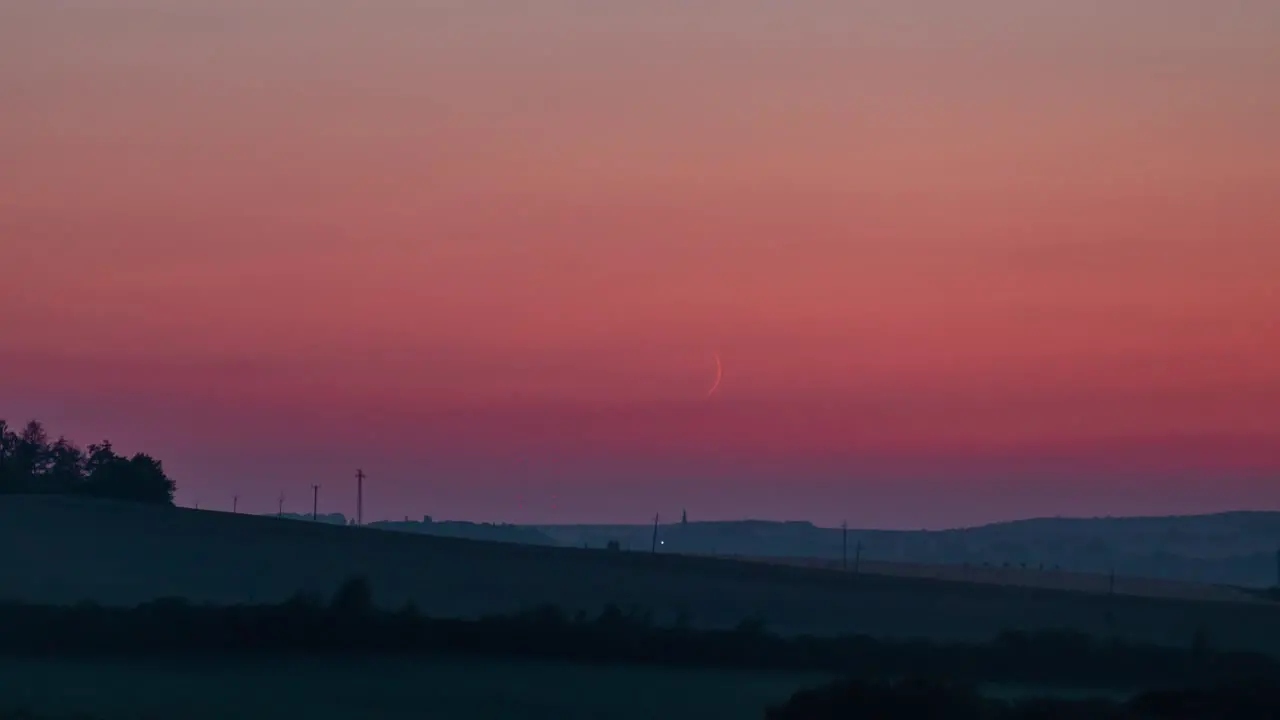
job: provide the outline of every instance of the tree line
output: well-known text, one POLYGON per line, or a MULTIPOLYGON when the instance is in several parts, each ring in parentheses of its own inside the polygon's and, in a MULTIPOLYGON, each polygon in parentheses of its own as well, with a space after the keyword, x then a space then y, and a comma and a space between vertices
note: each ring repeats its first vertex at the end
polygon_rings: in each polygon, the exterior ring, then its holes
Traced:
POLYGON ((0 419, 0 494, 72 494, 173 506, 176 484, 166 474, 160 461, 145 453, 126 456, 117 453, 108 439, 82 448, 64 437, 53 439, 40 421, 32 420, 19 429, 0 419))
POLYGON ((475 655, 579 662, 820 672, 866 678, 945 677, 962 683, 1129 689, 1141 688, 1174 689, 1247 680, 1268 682, 1280 688, 1280 662, 1267 654, 1218 651, 1204 633, 1190 639, 1184 648, 1099 640, 1076 632, 1008 632, 984 644, 894 640, 860 636, 783 636, 770 632, 761 618, 747 619, 733 629, 694 628, 690 617, 659 625, 648 612, 608 605, 597 616, 545 606, 514 614, 471 619, 428 617, 409 604, 393 611, 376 605, 368 581, 356 577, 342 585, 329 601, 303 593, 283 602, 221 606, 192 604, 181 599, 162 599, 133 607, 55 606, 20 603, 0 604, 0 654, 23 655, 129 654, 151 656, 171 654, 475 655))

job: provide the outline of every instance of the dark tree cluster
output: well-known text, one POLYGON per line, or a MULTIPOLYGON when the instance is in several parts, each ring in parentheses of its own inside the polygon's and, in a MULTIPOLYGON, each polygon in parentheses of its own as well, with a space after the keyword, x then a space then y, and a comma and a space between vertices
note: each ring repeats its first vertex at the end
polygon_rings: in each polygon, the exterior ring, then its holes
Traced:
POLYGON ((854 678, 840 680, 819 688, 797 692, 785 704, 766 710, 766 720, 860 720, 866 718, 881 720, 1110 720, 1273 720, 1280 717, 1280 688, 1266 684, 1228 684, 1215 687, 1143 691, 1124 701, 1102 698, 1071 699, 1059 697, 1032 697, 1010 700, 987 697, 972 686, 931 678, 913 677, 897 680, 854 678))
POLYGON ((62 437, 53 440, 40 422, 32 420, 20 429, 9 426, 4 420, 0 420, 0 494, 72 494, 156 504, 173 505, 175 484, 165 473, 161 462, 143 452, 128 457, 117 454, 108 440, 82 448, 62 437))
POLYGON ((281 603, 227 606, 195 605, 180 599, 159 600, 134 607, 54 606, 14 603, 0 604, 0 654, 65 656, 79 654, 166 656, 191 654, 467 655, 581 662, 822 672, 863 678, 944 677, 970 684, 1000 683, 1033 686, 1178 689, 1231 682, 1259 682, 1280 687, 1280 663, 1264 654, 1220 652, 1204 641, 1178 648, 1097 641, 1087 636, 1065 632, 1006 633, 990 643, 972 644, 885 640, 864 636, 830 637, 785 637, 769 632, 760 618, 749 620, 730 630, 697 629, 688 618, 670 625, 656 625, 648 613, 610 605, 595 617, 547 606, 516 614, 472 619, 430 618, 409 605, 394 611, 379 608, 365 579, 353 579, 342 586, 328 602, 303 594, 281 603))

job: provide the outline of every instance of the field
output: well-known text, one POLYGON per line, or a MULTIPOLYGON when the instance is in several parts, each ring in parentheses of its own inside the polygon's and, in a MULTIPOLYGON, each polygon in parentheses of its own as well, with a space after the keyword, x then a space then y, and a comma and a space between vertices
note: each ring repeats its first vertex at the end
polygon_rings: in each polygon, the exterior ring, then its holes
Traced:
MULTIPOLYGON (((25 710, 43 718, 91 718, 95 720, 277 720, 286 716, 321 720, 356 717, 371 720, 509 720, 573 720, 577 719, 648 720, 759 719, 767 706, 783 702, 797 690, 822 684, 830 678, 820 674, 764 673, 627 666, 589 666, 561 663, 468 659, 339 661, 298 658, 266 661, 18 660, 0 658, 0 717, 25 710)), ((1128 693, 989 685, 988 695, 1009 698, 1035 696, 1124 698, 1128 693)))
POLYGON ((0 496, 0 545, 18 550, 0 555, 0 598, 69 604, 87 599, 108 604, 130 604, 165 596, 182 596, 197 602, 281 601, 301 589, 326 594, 352 574, 368 575, 380 604, 396 607, 411 598, 423 612, 438 616, 466 617, 516 611, 547 603, 594 614, 609 603, 652 610, 660 622, 683 612, 695 625, 724 628, 756 615, 777 633, 854 634, 985 642, 1004 629, 1072 629, 1108 636, 1187 647, 1200 627, 1220 648, 1249 648, 1280 653, 1280 606, 1249 602, 1214 602, 1066 591, 1059 589, 876 574, 871 566, 858 575, 821 569, 710 558, 490 543, 223 513, 95 502, 76 498, 0 496))
POLYGON ((0 661, 0 712, 24 709, 59 718, 83 713, 97 720, 179 720, 276 720, 280 718, 390 720, 506 720, 513 717, 530 720, 646 720, 759 719, 767 705, 783 701, 795 690, 824 682, 824 676, 743 673, 614 666, 594 667, 564 664, 481 660, 363 660, 349 662, 294 659, 255 663, 223 661, 162 662, 87 660, 0 661))
MULTIPOLYGON (((1234 587, 1149 578, 1118 576, 1113 579, 1107 575, 1032 568, 995 566, 951 565, 863 560, 858 565, 858 571, 876 575, 922 578, 948 581, 1030 587, 1100 594, 1115 593, 1125 595, 1172 599, 1253 603, 1266 602, 1253 593, 1234 587)), ((818 558, 744 557, 739 559, 755 562, 834 570, 841 569, 841 562, 818 558)))

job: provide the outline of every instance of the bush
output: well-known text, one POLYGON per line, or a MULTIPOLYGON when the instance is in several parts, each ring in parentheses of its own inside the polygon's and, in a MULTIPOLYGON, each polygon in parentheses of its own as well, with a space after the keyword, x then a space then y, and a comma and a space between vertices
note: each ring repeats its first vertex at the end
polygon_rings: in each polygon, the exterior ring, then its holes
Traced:
MULTIPOLYGON (((1076 687, 1177 689, 1228 683, 1280 684, 1280 664, 1268 655, 1222 652, 1206 640, 1184 648, 1132 645, 1069 632, 1005 633, 984 645, 885 640, 862 636, 828 637, 783 637, 768 631, 763 618, 753 617, 729 630, 697 629, 683 616, 667 627, 654 622, 651 613, 610 603, 594 618, 581 610, 571 617, 561 608, 543 605, 518 614, 469 620, 430 618, 410 604, 396 610, 378 609, 368 579, 359 576, 342 584, 327 603, 314 595, 300 594, 280 603, 225 606, 194 605, 180 598, 161 599, 131 608, 102 607, 86 603, 69 607, 0 603, 0 652, 15 654, 163 654, 180 653, 473 654, 581 661, 827 672, 862 678, 947 677, 960 685, 911 686, 913 694, 939 693, 954 700, 965 686, 991 682, 1076 687)), ((892 690, 880 685, 846 687, 855 697, 874 698, 892 690)))

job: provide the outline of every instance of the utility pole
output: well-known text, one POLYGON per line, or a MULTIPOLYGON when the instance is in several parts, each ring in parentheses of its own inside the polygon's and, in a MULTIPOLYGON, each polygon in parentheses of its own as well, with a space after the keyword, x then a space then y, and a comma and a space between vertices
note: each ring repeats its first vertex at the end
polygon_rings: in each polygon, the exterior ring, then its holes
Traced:
POLYGON ((238 495, 233 495, 233 514, 236 514, 238 511, 238 495))
POLYGON ((285 500, 285 495, 282 491, 278 498, 278 508, 277 517, 282 517, 283 513, 283 504, 285 500))
POLYGON ((847 562, 847 545, 848 525, 846 521, 841 524, 842 534, 842 569, 847 570, 848 563, 847 562))
POLYGON ((651 545, 651 554, 656 554, 656 550, 658 537, 658 532, 659 514, 655 514, 651 545))
POLYGON ((356 470, 357 487, 356 526, 362 525, 362 512, 363 482, 365 475, 361 469, 356 470))
POLYGON ((313 521, 317 520, 318 496, 319 484, 312 484, 313 492, 313 508, 312 519, 313 521))

